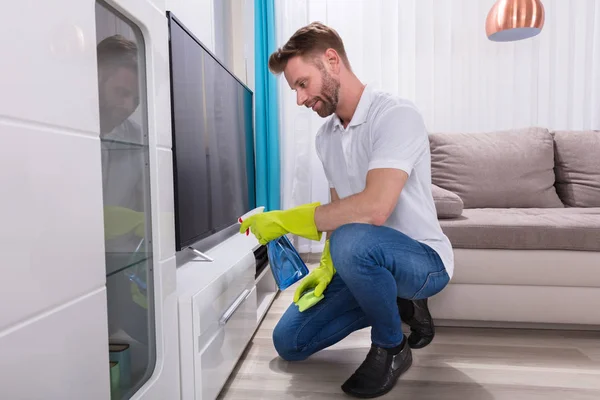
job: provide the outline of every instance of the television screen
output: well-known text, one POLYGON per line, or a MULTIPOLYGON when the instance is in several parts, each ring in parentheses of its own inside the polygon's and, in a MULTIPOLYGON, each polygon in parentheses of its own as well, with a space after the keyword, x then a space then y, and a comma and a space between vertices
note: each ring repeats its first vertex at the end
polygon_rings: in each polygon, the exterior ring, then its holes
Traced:
POLYGON ((255 207, 255 183, 253 117, 253 93, 239 80, 169 12, 172 121, 175 196, 176 244, 178 251, 230 226, 237 223, 237 218, 255 207))

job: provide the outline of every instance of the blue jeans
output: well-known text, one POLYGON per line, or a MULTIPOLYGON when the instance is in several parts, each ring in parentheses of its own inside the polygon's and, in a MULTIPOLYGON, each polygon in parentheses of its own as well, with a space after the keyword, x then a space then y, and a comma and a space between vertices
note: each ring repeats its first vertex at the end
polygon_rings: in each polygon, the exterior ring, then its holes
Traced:
POLYGON ((336 273, 324 293, 324 299, 304 312, 299 312, 298 307, 291 303, 273 331, 274 345, 281 358, 290 361, 302 360, 319 351, 336 343, 354 331, 370 326, 372 344, 386 348, 398 346, 404 340, 396 298, 421 299, 432 296, 441 291, 449 282, 449 277, 439 256, 431 247, 419 242, 396 230, 388 227, 354 223, 341 226, 330 236, 330 250, 336 273))

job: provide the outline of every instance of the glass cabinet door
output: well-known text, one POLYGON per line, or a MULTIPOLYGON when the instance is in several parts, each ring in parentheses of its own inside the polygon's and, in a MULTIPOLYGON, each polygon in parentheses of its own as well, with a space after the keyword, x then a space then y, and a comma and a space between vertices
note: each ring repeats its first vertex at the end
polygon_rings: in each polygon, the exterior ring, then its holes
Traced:
POLYGON ((96 23, 100 130, 103 189, 107 299, 108 313, 110 364, 111 387, 112 399, 128 399, 149 379, 154 369, 156 357, 154 310, 153 259, 152 255, 148 133, 146 91, 144 42, 140 29, 120 13, 100 0, 96 2, 96 23))

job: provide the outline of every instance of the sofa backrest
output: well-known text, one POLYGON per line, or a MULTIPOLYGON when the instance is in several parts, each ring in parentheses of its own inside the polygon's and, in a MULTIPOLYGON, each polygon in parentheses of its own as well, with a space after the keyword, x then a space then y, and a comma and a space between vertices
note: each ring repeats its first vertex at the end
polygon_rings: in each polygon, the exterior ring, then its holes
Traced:
POLYGON ((462 200, 465 208, 551 208, 564 207, 555 190, 554 157, 554 144, 552 134, 545 128, 528 128, 508 131, 473 133, 433 133, 429 135, 431 150, 432 172, 432 183, 457 194, 462 200))
POLYGON ((554 131, 553 134, 555 146, 555 168, 557 193, 564 204, 571 207, 600 207, 600 131, 554 131))

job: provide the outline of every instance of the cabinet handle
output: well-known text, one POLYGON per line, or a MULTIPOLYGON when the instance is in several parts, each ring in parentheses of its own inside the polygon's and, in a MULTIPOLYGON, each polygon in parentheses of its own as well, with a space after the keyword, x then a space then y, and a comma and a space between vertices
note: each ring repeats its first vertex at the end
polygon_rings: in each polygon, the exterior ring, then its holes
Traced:
POLYGON ((251 292, 249 289, 245 289, 236 299, 233 303, 225 312, 219 321, 219 325, 225 325, 231 317, 241 305, 249 296, 251 292))

